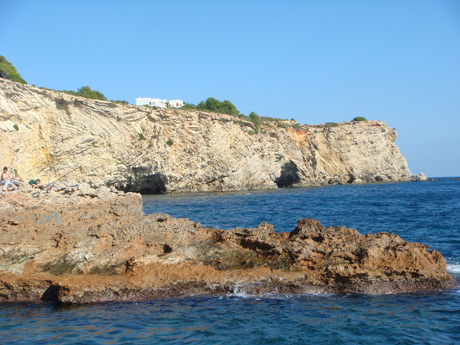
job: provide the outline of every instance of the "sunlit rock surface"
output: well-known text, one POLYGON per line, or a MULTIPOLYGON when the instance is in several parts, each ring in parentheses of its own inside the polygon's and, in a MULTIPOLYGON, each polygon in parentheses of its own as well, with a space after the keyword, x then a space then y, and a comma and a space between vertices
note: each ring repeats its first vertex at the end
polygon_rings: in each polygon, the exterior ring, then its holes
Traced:
POLYGON ((39 197, 33 199, 28 192, 5 192, 0 198, 0 301, 36 301, 43 300, 64 303, 80 303, 145 299, 166 296, 181 296, 197 294, 223 294, 242 290, 251 294, 280 293, 340 292, 351 293, 394 293, 449 288, 455 283, 447 272, 445 260, 440 253, 422 244, 406 242, 396 235, 385 233, 361 235, 356 230, 341 227, 325 228, 317 221, 309 219, 301 220, 291 233, 275 233, 271 225, 263 223, 256 229, 223 230, 204 228, 200 224, 162 214, 143 215, 141 195, 133 193, 112 193, 106 190, 100 192, 87 190, 65 195, 58 193, 41 193, 39 197))
POLYGON ((268 189, 281 187, 385 181, 407 181, 411 176, 406 161, 395 144, 396 131, 379 121, 355 122, 344 122, 335 127, 298 125, 293 122, 266 122, 256 134, 252 123, 236 116, 172 109, 155 109, 88 99, 0 79, 0 140, 2 144, 0 166, 10 166, 25 180, 36 177, 48 182, 50 167, 53 167, 51 180, 73 183, 87 182, 92 186, 114 186, 121 190, 148 193, 199 191, 221 191, 255 189, 268 189))

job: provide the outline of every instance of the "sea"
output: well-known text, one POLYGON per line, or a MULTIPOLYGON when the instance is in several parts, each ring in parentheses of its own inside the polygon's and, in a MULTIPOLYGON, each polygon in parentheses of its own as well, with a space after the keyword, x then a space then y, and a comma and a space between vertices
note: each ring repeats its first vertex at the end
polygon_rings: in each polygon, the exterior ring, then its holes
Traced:
POLYGON ((75 306, 57 306, 45 303, 0 304, 0 344, 460 344, 460 181, 449 178, 435 178, 435 181, 419 182, 332 186, 224 193, 210 193, 144 196, 144 213, 167 213, 176 217, 188 218, 205 226, 225 229, 255 227, 263 221, 273 224, 276 231, 292 231, 300 218, 316 218, 324 225, 354 227, 361 233, 394 232, 406 240, 423 243, 440 251, 447 261, 447 269, 458 282, 453 289, 414 293, 375 295, 357 294, 322 294, 286 295, 273 293, 261 296, 250 295, 241 287, 231 294, 220 296, 198 296, 183 298, 164 298, 139 302, 104 303, 75 306))

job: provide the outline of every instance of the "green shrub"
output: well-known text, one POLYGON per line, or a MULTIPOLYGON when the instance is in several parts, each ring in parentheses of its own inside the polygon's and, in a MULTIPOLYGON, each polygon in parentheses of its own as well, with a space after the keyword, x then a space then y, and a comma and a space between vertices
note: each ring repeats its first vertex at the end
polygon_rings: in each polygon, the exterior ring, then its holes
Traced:
POLYGON ((16 131, 19 131, 19 128, 17 124, 14 124, 13 127, 16 131))
POLYGON ((60 91, 74 96, 78 96, 77 92, 70 90, 64 90, 60 91))
POLYGON ((276 121, 276 119, 272 117, 260 116, 261 120, 264 121, 272 122, 276 121))
POLYGON ((366 121, 368 120, 364 117, 355 117, 351 120, 354 121, 366 121))
POLYGON ((184 105, 180 108, 182 109, 186 109, 184 110, 191 109, 196 109, 196 106, 193 104, 184 102, 184 105))
POLYGON ((233 123, 236 124, 237 124, 242 127, 247 125, 248 124, 243 121, 239 120, 234 120, 233 123))
POLYGON ((128 105, 129 103, 127 101, 123 100, 109 100, 112 102, 118 104, 128 105))
POLYGON ((281 123, 277 123, 277 127, 282 128, 287 128, 287 126, 285 124, 281 123))
POLYGON ((335 127, 339 126, 337 123, 333 122, 326 122, 325 125, 325 127, 335 127))
POLYGON ((260 126, 262 123, 261 119, 260 118, 255 112, 251 112, 249 115, 249 117, 256 127, 260 126))
POLYGON ((173 144, 173 140, 169 138, 167 142, 165 143, 169 146, 172 146, 173 144))
POLYGON ((79 96, 91 99, 103 100, 107 100, 107 99, 101 92, 94 90, 93 90, 88 86, 83 86, 77 90, 77 92, 70 90, 65 90, 61 91, 75 96, 79 96))
POLYGON ((95 90, 93 90, 88 86, 83 86, 77 90, 77 94, 80 96, 85 97, 90 99, 107 100, 105 96, 100 92, 95 90))
POLYGON ((201 101, 196 107, 196 109, 201 110, 206 110, 218 113, 221 113, 233 115, 239 115, 239 111, 236 108, 230 101, 226 100, 222 102, 212 97, 208 97, 205 101, 201 101))
POLYGON ((143 133, 138 133, 139 137, 139 140, 145 140, 145 135, 144 137, 143 133))
POLYGON ((23 84, 27 84, 27 83, 20 75, 17 71, 15 67, 3 56, 0 55, 0 74, 3 73, 5 74, 7 78, 13 81, 18 82, 23 84))

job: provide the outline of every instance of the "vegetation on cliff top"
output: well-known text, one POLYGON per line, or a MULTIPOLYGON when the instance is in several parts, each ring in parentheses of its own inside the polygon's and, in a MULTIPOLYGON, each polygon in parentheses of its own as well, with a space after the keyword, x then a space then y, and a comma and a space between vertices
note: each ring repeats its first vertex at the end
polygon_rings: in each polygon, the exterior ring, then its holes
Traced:
MULTIPOLYGON (((236 120, 233 122, 245 126, 244 120, 251 122, 254 130, 249 134, 256 134, 260 131, 260 126, 264 125, 270 127, 272 123, 281 128, 287 128, 302 129, 305 125, 298 124, 293 117, 289 120, 264 116, 259 116, 256 112, 251 112, 248 116, 240 113, 234 105, 230 101, 226 100, 222 102, 212 97, 210 97, 196 105, 189 103, 185 103, 181 109, 192 109, 232 115, 239 117, 242 120, 236 120)), ((325 127, 327 128, 340 126, 335 122, 327 122, 322 125, 314 125, 314 127, 325 127)), ((360 121, 367 121, 366 117, 354 117, 351 121, 353 122, 360 121)))
MULTIPOLYGON (((264 116, 260 116, 254 112, 251 112, 248 116, 241 114, 234 104, 228 100, 220 101, 212 97, 208 97, 205 101, 203 100, 197 105, 189 103, 185 103, 181 109, 192 109, 208 111, 218 113, 233 115, 238 117, 244 120, 252 122, 253 128, 255 133, 258 133, 260 125, 266 125, 271 126, 271 123, 275 122, 276 126, 284 128, 291 127, 298 129, 302 127, 292 118, 291 120, 281 119, 264 116)), ((4 56, 0 55, 0 74, 4 74, 9 79, 16 82, 27 84, 27 83, 20 75, 15 68, 4 56)), ((81 86, 76 92, 71 90, 63 90, 61 91, 75 96, 79 96, 91 99, 108 101, 104 94, 87 86, 81 86)), ((367 121, 366 117, 355 117, 350 121, 367 121)), ((328 127, 335 127, 339 124, 332 122, 328 122, 323 126, 328 127)), ((111 100, 111 102, 122 104, 130 104, 126 101, 122 100, 111 100)), ((242 121, 234 121, 242 125, 243 125, 242 121)))
MULTIPOLYGON (((0 55, 0 75, 5 76, 10 80, 24 84, 28 84, 21 76, 16 69, 4 56, 0 55)), ((108 100, 101 92, 93 90, 88 86, 82 86, 76 92, 71 90, 63 90, 62 92, 77 96, 86 97, 84 98, 103 100, 108 100)), ((115 100, 111 102, 117 103, 128 104, 128 102, 121 100, 115 100)))
POLYGON ((93 90, 88 86, 81 86, 77 91, 77 92, 70 90, 65 90, 61 91, 72 95, 79 96, 91 99, 106 100, 108 99, 100 92, 95 90, 93 90))
POLYGON ((201 110, 206 110, 214 112, 227 114, 234 115, 239 115, 239 111, 237 109, 230 101, 226 100, 222 102, 212 97, 208 97, 205 101, 201 101, 196 107, 196 109, 201 110))
MULTIPOLYGON (((282 120, 269 117, 262 117, 255 113, 256 112, 251 112, 248 116, 241 114, 235 106, 228 100, 220 101, 212 97, 208 97, 205 101, 201 101, 198 105, 196 105, 189 103, 185 103, 181 109, 193 109, 213 112, 218 113, 227 114, 237 116, 242 119, 252 122, 254 131, 252 134, 258 133, 259 127, 263 124, 268 124, 275 121, 288 121, 286 120, 282 120)), ((241 121, 235 121, 235 123, 239 123, 241 126, 245 124, 241 121)))
POLYGON ((20 75, 17 71, 16 69, 4 56, 0 55, 0 74, 5 74, 7 78, 13 81, 18 82, 23 84, 27 84, 27 83, 20 75))
MULTIPOLYGON (((62 92, 76 96, 84 97, 90 99, 102 100, 107 101, 107 99, 104 95, 104 94, 96 90, 91 89, 91 87, 87 86, 83 86, 78 89, 77 88, 77 92, 70 90, 63 90, 62 92)), ((123 100, 109 100, 114 103, 127 105, 129 104, 127 101, 123 100)))
POLYGON ((249 115, 249 117, 254 124, 254 125, 258 127, 259 126, 262 124, 262 121, 260 117, 255 112, 251 112, 249 115))

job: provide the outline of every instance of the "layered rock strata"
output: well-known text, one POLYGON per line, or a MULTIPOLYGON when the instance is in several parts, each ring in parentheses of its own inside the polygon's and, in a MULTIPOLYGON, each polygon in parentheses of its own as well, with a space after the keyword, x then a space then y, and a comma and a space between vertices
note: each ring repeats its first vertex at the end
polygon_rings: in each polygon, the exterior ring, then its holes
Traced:
POLYGON ((50 167, 52 172, 51 181, 86 182, 94 186, 114 186, 121 190, 148 193, 199 191, 223 191, 328 184, 410 180, 410 174, 406 161, 395 144, 396 131, 379 121, 340 123, 337 127, 299 125, 289 121, 267 121, 257 129, 248 121, 234 116, 196 111, 155 109, 82 98, 54 91, 16 83, 5 79, 0 79, 0 140, 2 144, 1 166, 10 166, 25 180, 36 177, 48 182, 50 167))
POLYGON ((0 301, 52 301, 60 303, 80 303, 145 299, 166 296, 182 296, 194 294, 224 294, 243 290, 249 294, 327 292, 370 293, 407 292, 452 287, 455 281, 447 274, 445 261, 440 253, 422 244, 406 242, 396 235, 385 233, 361 235, 355 229, 324 227, 316 220, 306 219, 300 221, 291 233, 275 233, 271 225, 263 223, 256 229, 236 229, 227 231, 203 227, 186 219, 177 219, 164 214, 143 215, 141 195, 132 193, 111 193, 107 191, 101 194, 77 192, 66 196, 50 193, 32 199, 28 193, 6 193, 0 199, 0 301))

